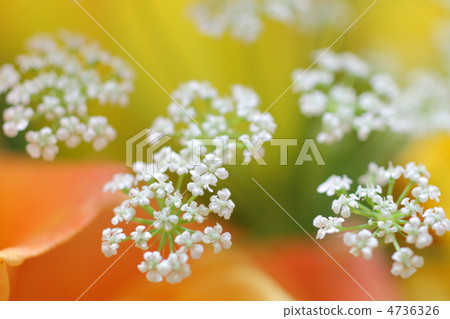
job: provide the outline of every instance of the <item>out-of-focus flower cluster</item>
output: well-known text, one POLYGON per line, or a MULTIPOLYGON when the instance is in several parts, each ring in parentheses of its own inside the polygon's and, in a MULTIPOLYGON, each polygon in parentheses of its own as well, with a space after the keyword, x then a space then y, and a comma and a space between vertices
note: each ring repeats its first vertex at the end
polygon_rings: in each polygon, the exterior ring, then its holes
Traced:
POLYGON ((191 14, 200 32, 207 35, 215 38, 219 38, 229 31, 232 37, 241 41, 248 42, 253 42, 258 38, 264 27, 263 21, 265 18, 277 21, 285 25, 298 27, 300 30, 311 31, 328 26, 340 27, 346 24, 351 10, 346 1, 340 0, 203 0, 191 6, 191 14))
POLYGON ((301 94, 298 102, 302 113, 309 117, 320 116, 322 120, 321 132, 316 136, 319 143, 331 143, 341 140, 345 134, 352 130, 356 131, 359 139, 366 140, 372 131, 381 131, 396 125, 395 116, 393 105, 399 94, 396 83, 388 74, 374 74, 367 63, 352 53, 346 52, 340 54, 329 51, 321 50, 314 53, 314 58, 316 62, 316 67, 309 70, 297 69, 292 73, 293 85, 293 91, 301 94))
POLYGON ((340 217, 324 217, 320 215, 313 220, 314 227, 320 228, 316 237, 321 240, 326 234, 344 232, 344 243, 351 248, 350 253, 356 256, 362 255, 365 259, 370 259, 372 255, 372 250, 378 246, 381 239, 387 244, 393 244, 396 252, 392 255, 393 263, 391 271, 393 275, 408 278, 419 268, 424 264, 423 258, 414 254, 413 250, 408 247, 401 247, 404 243, 414 245, 417 249, 422 249, 431 245, 433 239, 431 231, 440 237, 450 230, 450 221, 441 207, 425 209, 422 205, 430 201, 439 202, 440 192, 437 187, 428 183, 430 175, 422 164, 417 165, 411 162, 404 167, 390 164, 387 168, 379 167, 374 163, 369 164, 368 173, 358 179, 360 183, 353 194, 349 192, 352 182, 347 176, 332 176, 317 188, 318 192, 337 197, 332 204, 332 211, 340 217), (401 178, 406 179, 407 183, 402 191, 394 189, 401 178), (355 215, 359 216, 351 221, 351 226, 343 227, 343 222, 355 215), (358 225, 354 224, 362 218, 368 219, 365 223, 358 225), (395 199, 394 192, 400 194, 395 199))
POLYGON ((220 96, 215 88, 209 82, 190 81, 180 85, 172 94, 175 101, 168 106, 168 117, 157 117, 153 123, 151 129, 165 135, 175 136, 185 148, 180 152, 199 152, 204 149, 211 151, 226 164, 234 163, 237 149, 243 149, 244 161, 249 162, 252 157, 263 156, 264 150, 261 144, 270 140, 277 127, 271 114, 259 111, 260 98, 256 92, 250 88, 237 84, 231 86, 231 96, 220 96))
POLYGON ((329 51, 317 51, 315 57, 317 66, 308 70, 298 69, 292 73, 293 85, 293 91, 300 94, 298 102, 301 112, 308 117, 320 116, 322 124, 317 140, 321 143, 331 143, 341 140, 346 133, 355 130, 360 140, 366 140, 372 131, 383 131, 388 130, 395 133, 419 136, 440 132, 450 132, 450 81, 448 77, 431 71, 418 70, 409 73, 407 86, 399 88, 393 78, 386 74, 374 74, 371 70, 370 65, 353 54, 348 52, 336 53, 329 51))
POLYGON ((174 100, 168 107, 169 118, 157 117, 150 130, 158 134, 149 134, 148 143, 154 143, 162 135, 173 135, 182 147, 179 151, 175 151, 169 146, 165 146, 153 154, 148 163, 140 162, 135 163, 133 169, 135 174, 117 174, 112 181, 105 185, 105 191, 122 190, 129 197, 122 204, 114 209, 114 216, 111 221, 114 226, 103 231, 102 252, 108 257, 115 255, 120 243, 131 240, 137 248, 144 250, 144 260, 137 268, 145 274, 150 282, 159 282, 165 279, 170 283, 177 283, 190 275, 189 258, 198 259, 202 256, 205 245, 211 245, 216 253, 231 247, 231 234, 223 231, 221 224, 217 224, 199 228, 212 213, 225 219, 229 219, 235 207, 230 190, 226 188, 216 190, 217 183, 228 178, 230 173, 222 166, 231 162, 238 145, 247 147, 248 156, 259 156, 259 143, 255 146, 257 155, 252 153, 253 140, 270 140, 276 126, 270 114, 263 114, 256 109, 260 102, 258 95, 251 89, 238 85, 232 86, 232 97, 220 97, 215 89, 207 82, 191 81, 183 84, 171 94, 174 100), (115 227, 119 223, 134 223, 138 226, 127 235, 122 228, 115 227), (241 126, 246 129, 245 134, 239 130, 241 126), (138 217, 139 212, 145 215, 138 217))
POLYGON ((54 159, 59 150, 58 144, 62 142, 69 148, 75 148, 83 141, 91 143, 95 151, 103 149, 111 141, 115 139, 116 133, 104 116, 92 116, 89 111, 89 105, 95 102, 101 105, 114 104, 125 106, 128 102, 128 95, 133 91, 134 73, 122 59, 112 56, 109 52, 102 50, 97 42, 89 41, 83 36, 63 31, 56 36, 43 34, 32 37, 27 43, 27 52, 18 56, 16 60, 17 66, 6 64, 0 67, 0 94, 5 93, 7 106, 3 113, 3 133, 9 137, 15 137, 22 131, 26 131, 25 138, 27 142, 26 150, 32 158, 54 159))

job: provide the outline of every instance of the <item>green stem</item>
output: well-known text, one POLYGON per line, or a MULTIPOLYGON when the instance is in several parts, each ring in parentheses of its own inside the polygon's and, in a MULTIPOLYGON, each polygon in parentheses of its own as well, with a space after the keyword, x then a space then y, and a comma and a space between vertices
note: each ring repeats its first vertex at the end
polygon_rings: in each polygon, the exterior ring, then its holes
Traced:
POLYGON ((169 244, 170 252, 173 253, 174 251, 174 240, 172 232, 169 232, 168 234, 169 244))
POLYGON ((403 191, 399 197, 396 202, 396 203, 398 206, 401 202, 409 192, 415 183, 414 181, 410 181, 403 191))
POLYGON ((341 231, 346 231, 362 229, 372 229, 377 227, 377 225, 375 224, 370 225, 368 224, 363 224, 365 225, 361 225, 352 227, 336 227, 341 231))
POLYGON ((392 195, 393 191, 394 183, 395 185, 395 180, 392 178, 390 178, 388 182, 388 195, 392 195))
POLYGON ((183 174, 184 175, 179 175, 177 183, 176 191, 177 190, 179 191, 181 188, 183 180, 185 175, 183 174))
POLYGON ((143 224, 152 226, 155 221, 153 220, 146 219, 134 217, 132 220, 134 222, 140 223, 143 224))
POLYGON ((163 232, 161 238, 158 248, 158 251, 161 251, 163 247, 166 243, 166 239, 167 233, 165 232, 163 232))

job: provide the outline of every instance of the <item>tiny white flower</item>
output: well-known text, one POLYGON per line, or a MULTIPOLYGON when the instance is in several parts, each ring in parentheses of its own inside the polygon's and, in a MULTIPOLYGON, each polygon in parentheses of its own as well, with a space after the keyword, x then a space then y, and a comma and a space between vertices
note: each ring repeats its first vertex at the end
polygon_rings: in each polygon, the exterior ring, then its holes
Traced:
POLYGON ((405 279, 409 277, 416 272, 416 269, 422 267, 424 263, 423 257, 418 256, 414 255, 413 251, 409 248, 400 248, 400 251, 395 252, 392 256, 392 258, 394 261, 391 271, 392 274, 396 276, 400 276, 405 279))
POLYGON ((227 188, 226 188, 219 191, 218 191, 217 195, 215 195, 211 196, 210 200, 209 209, 215 213, 217 213, 219 217, 224 217, 225 219, 229 219, 235 207, 235 206, 234 202, 230 199, 231 193, 227 188))
POLYGON ((369 198, 373 200, 375 197, 382 193, 382 189, 380 185, 374 185, 370 184, 365 187, 358 185, 357 190, 355 193, 360 199, 367 198, 369 198))
POLYGON ((199 223, 203 223, 205 217, 209 214, 209 209, 202 204, 198 206, 197 202, 193 201, 189 204, 185 204, 181 206, 181 211, 185 212, 182 217, 184 220, 189 221, 194 220, 199 223))
POLYGON ((45 160, 50 161, 54 160, 55 157, 59 150, 57 143, 57 139, 49 127, 44 127, 39 131, 29 131, 25 136, 28 143, 25 149, 32 158, 39 158, 41 157, 45 160))
POLYGON ((230 112, 233 111, 234 107, 234 105, 232 99, 227 97, 223 98, 217 97, 212 101, 212 107, 218 110, 221 114, 225 114, 230 112))
POLYGON ((193 170, 190 171, 193 180, 198 177, 201 178, 204 184, 209 185, 215 186, 219 179, 223 180, 228 178, 229 174, 227 170, 222 167, 222 160, 211 153, 206 155, 203 161, 200 165, 195 166, 193 170))
POLYGON ((315 90, 309 93, 301 95, 298 102, 299 106, 300 106, 301 112, 307 116, 313 116, 322 114, 325 110, 328 101, 328 97, 322 92, 318 90, 315 90))
POLYGON ((402 175, 404 171, 404 168, 401 166, 396 166, 394 167, 390 161, 388 168, 384 170, 384 177, 388 180, 390 179, 395 180, 399 179, 402 175))
POLYGON ((330 217, 326 218, 320 215, 319 215, 314 218, 313 223, 315 227, 319 228, 316 238, 319 239, 323 239, 327 233, 328 234, 338 232, 340 230, 336 227, 341 227, 342 223, 344 219, 340 217, 330 217))
POLYGON ((351 214, 351 208, 358 208, 359 206, 357 199, 358 199, 356 195, 352 194, 348 196, 341 194, 339 198, 333 201, 332 205, 332 209, 335 214, 340 215, 345 218, 349 218, 351 214))
POLYGON ((445 232, 450 231, 450 221, 446 216, 445 212, 444 211, 441 207, 436 207, 431 209, 427 209, 423 215, 424 219, 424 223, 427 225, 431 225, 432 229, 436 232, 436 235, 441 236, 445 234, 445 232))
POLYGON ((18 132, 25 130, 28 127, 30 118, 35 114, 32 109, 28 107, 24 107, 23 105, 16 105, 8 108, 3 111, 3 117, 4 121, 3 126, 3 131, 7 137, 13 137, 17 136, 18 132))
POLYGON ((130 201, 133 206, 146 206, 150 205, 150 199, 154 197, 154 193, 150 190, 148 186, 143 186, 141 189, 135 188, 130 189, 129 193, 130 201))
POLYGON ((140 249, 145 250, 149 249, 148 242, 152 236, 150 232, 146 231, 146 227, 142 225, 138 225, 140 226, 137 226, 135 231, 134 231, 130 234, 132 239, 135 241, 135 246, 140 249))
POLYGON ((102 116, 94 116, 89 118, 86 131, 84 132, 83 137, 86 142, 92 143, 94 150, 99 151, 106 147, 109 142, 115 139, 116 135, 116 131, 109 125, 106 118, 102 116))
POLYGON ((376 195, 373 199, 373 201, 376 205, 372 208, 376 211, 378 211, 385 217, 390 217, 391 215, 392 214, 396 212, 398 208, 391 195, 389 195, 384 198, 380 195, 376 195))
POLYGON ((42 97, 42 103, 40 103, 37 107, 37 111, 45 116, 46 119, 51 121, 52 120, 62 117, 66 112, 65 108, 61 105, 61 102, 59 98, 55 96, 46 95, 42 97))
POLYGON ((214 248, 214 253, 219 253, 222 249, 222 248, 226 249, 230 248, 232 244, 231 239, 231 234, 228 232, 222 233, 223 230, 220 224, 216 223, 217 224, 213 227, 206 227, 204 231, 203 242, 206 244, 212 244, 214 248))
POLYGON ((337 191, 346 190, 347 192, 350 188, 351 183, 352 185, 352 180, 350 179, 345 175, 341 177, 339 176, 333 175, 330 177, 323 183, 317 188, 317 192, 320 193, 325 193, 329 196, 333 196, 336 192, 337 191))
POLYGON ((157 269, 162 276, 166 277, 166 279, 169 283, 173 284, 181 282, 184 278, 188 277, 191 273, 190 267, 187 263, 188 258, 187 254, 182 253, 178 254, 174 253, 170 253, 168 258, 164 260, 156 266, 157 269))
POLYGON ((154 217, 156 220, 153 224, 153 226, 157 229, 165 228, 163 229, 166 231, 170 231, 173 227, 174 225, 178 224, 179 219, 177 215, 171 213, 171 211, 170 207, 166 207, 159 211, 155 211, 154 213, 154 217))
POLYGON ((159 174, 154 177, 158 180, 154 183, 150 185, 151 189, 155 190, 156 196, 158 198, 163 198, 167 196, 167 194, 171 193, 175 190, 172 184, 172 181, 166 182, 167 178, 166 180, 167 175, 161 174, 159 174))
POLYGON ((191 234, 187 231, 184 231, 183 233, 175 237, 175 243, 181 246, 179 252, 183 253, 187 253, 189 250, 190 256, 194 259, 200 259, 204 249, 202 245, 198 243, 203 241, 203 235, 199 230, 191 234))
POLYGON ((126 221, 127 223, 131 221, 134 218, 135 214, 135 210, 131 205, 130 200, 125 200, 127 201, 122 202, 120 206, 114 208, 113 211, 115 215, 110 222, 114 225, 116 225, 120 222, 126 221))
POLYGON ((104 186, 103 191, 106 192, 108 191, 113 193, 117 191, 117 190, 121 190, 130 189, 134 183, 134 179, 133 175, 129 174, 124 174, 118 173, 113 176, 113 180, 109 182, 104 186))
POLYGON ((171 136, 175 134, 174 123, 170 119, 162 117, 157 117, 153 122, 151 129, 164 135, 168 135, 171 136))
POLYGON ((350 253, 357 257, 361 253, 365 259, 370 259, 372 256, 372 249, 378 247, 378 240, 372 236, 372 233, 368 230, 365 229, 356 234, 348 232, 344 234, 344 243, 348 246, 352 247, 350 253))
POLYGON ((12 64, 5 64, 0 67, 0 94, 4 93, 6 91, 19 82, 20 78, 20 75, 16 70, 12 64))
POLYGON ((167 197, 165 201, 166 206, 170 207, 171 205, 175 206, 176 208, 180 208, 182 204, 183 196, 177 189, 173 194, 167 194, 167 197))
POLYGON ((441 196, 441 194, 439 190, 436 186, 430 185, 428 185, 428 179, 424 177, 420 177, 418 181, 419 186, 413 189, 412 191, 412 195, 418 199, 419 201, 423 203, 429 200, 434 200, 439 203, 439 196, 441 196))
POLYGON ((60 121, 60 126, 56 132, 56 137, 61 141, 65 141, 68 148, 74 148, 80 144, 82 135, 83 135, 86 129, 85 123, 80 123, 80 119, 75 116, 66 117, 60 118, 59 123, 60 121))
POLYGON ((431 245, 432 241, 432 236, 428 232, 428 226, 421 226, 421 220, 417 217, 413 217, 409 219, 409 222, 404 225, 404 231, 407 233, 406 242, 411 244, 415 244, 417 248, 421 249, 431 245))
POLYGON ((388 220, 386 221, 379 221, 377 222, 378 228, 377 236, 380 237, 384 237, 385 239, 385 243, 392 243, 395 238, 395 234, 398 230, 397 227, 393 226, 393 224, 392 220, 388 220))
POLYGON ((260 101, 259 97, 253 89, 236 84, 231 87, 232 95, 236 102, 237 116, 246 118, 251 115, 254 109, 259 105, 260 101))
POLYGON ((416 200, 411 200, 408 198, 404 198, 401 203, 403 206, 400 210, 401 213, 406 216, 413 215, 411 216, 416 216, 416 213, 419 213, 421 216, 423 212, 423 207, 422 207, 414 201, 416 200))
MULTIPOLYGON (((384 167, 379 167, 376 163, 372 162, 368 164, 368 172, 364 175, 359 178, 359 183, 365 185, 376 185, 383 186, 387 184, 387 180, 385 177, 385 171, 384 167)), ((381 193, 381 189, 378 193, 379 194, 381 193)), ((368 197, 373 197, 373 195, 368 197)), ((381 188, 377 188, 378 190, 381 188)), ((360 197, 364 197, 366 196, 362 196, 360 197)))
POLYGON ((151 282, 160 282, 163 280, 163 276, 161 274, 158 270, 157 267, 162 261, 162 256, 161 256, 159 251, 154 251, 156 252, 148 252, 144 253, 144 261, 139 264, 138 267, 139 271, 143 273, 146 273, 146 278, 151 282))
POLYGON ((426 167, 422 164, 416 165, 415 163, 411 162, 406 165, 404 173, 404 176, 412 181, 416 182, 418 183, 420 178, 423 177, 429 178, 430 177, 430 173, 426 170, 426 167))
POLYGON ((101 249, 102 247, 102 252, 106 257, 110 257, 117 254, 117 250, 119 247, 119 243, 121 243, 126 237, 126 236, 121 228, 108 228, 103 230, 102 237, 102 242, 101 249))

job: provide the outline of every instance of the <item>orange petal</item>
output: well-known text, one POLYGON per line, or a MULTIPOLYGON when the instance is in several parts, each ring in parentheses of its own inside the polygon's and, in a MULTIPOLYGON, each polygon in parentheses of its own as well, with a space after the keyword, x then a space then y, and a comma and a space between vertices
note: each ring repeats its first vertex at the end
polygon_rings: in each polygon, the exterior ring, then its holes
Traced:
POLYGON ((5 263, 0 263, 0 301, 8 300, 9 298, 9 282, 8 275, 5 263))
POLYGON ((400 298, 399 290, 396 286, 395 280, 390 273, 390 262, 388 256, 375 251, 371 260, 365 260, 361 257, 357 258, 348 253, 347 247, 343 245, 340 238, 332 238, 324 240, 320 243, 330 254, 334 259, 330 258, 324 251, 308 238, 297 238, 285 238, 282 242, 274 243, 250 251, 260 262, 261 267, 273 278, 290 294, 299 300, 371 300, 372 296, 376 300, 396 300, 400 298), (343 271, 340 267, 341 265, 348 273, 343 271))
POLYGON ((100 278, 98 277, 133 243, 129 242, 121 244, 118 255, 107 259, 101 252, 101 232, 103 228, 110 227, 111 210, 106 210, 97 219, 71 240, 44 255, 29 260, 15 270, 11 286, 11 300, 75 300, 83 294, 80 300, 291 300, 292 298, 277 282, 261 270, 258 265, 239 248, 240 244, 234 244, 231 250, 215 255, 209 250, 200 260, 190 260, 192 275, 179 284, 157 283, 148 282, 143 274, 138 271, 137 266, 143 259, 143 251, 133 247, 121 258, 100 278), (84 294, 87 289, 97 279, 99 280, 84 294))
POLYGON ((96 217, 102 207, 113 200, 113 194, 105 194, 101 191, 103 186, 121 167, 114 164, 101 164, 45 163, 11 155, 0 154, 0 192, 2 199, 0 206, 0 263, 4 269, 3 263, 13 266, 20 265, 25 259, 37 256, 45 252, 72 237, 96 217))

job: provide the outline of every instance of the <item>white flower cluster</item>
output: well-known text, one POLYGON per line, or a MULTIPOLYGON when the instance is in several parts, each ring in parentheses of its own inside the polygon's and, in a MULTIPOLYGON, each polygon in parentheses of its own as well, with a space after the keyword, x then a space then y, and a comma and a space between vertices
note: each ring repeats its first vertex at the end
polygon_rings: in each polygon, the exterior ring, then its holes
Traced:
POLYGON ((398 133, 406 133, 413 136, 421 136, 441 132, 450 132, 450 79, 437 73, 429 71, 421 71, 417 70, 408 74, 409 83, 401 92, 396 102, 396 123, 390 127, 392 131, 398 133))
POLYGON ((339 197, 333 201, 331 209, 338 217, 324 217, 320 215, 313 220, 314 227, 320 228, 316 237, 321 240, 328 233, 344 232, 344 243, 351 247, 350 253, 356 256, 362 255, 366 260, 372 257, 372 249, 378 247, 378 239, 383 239, 386 244, 392 243, 396 251, 392 257, 394 261, 391 271, 393 275, 408 278, 419 268, 424 264, 423 258, 414 254, 410 247, 401 247, 399 241, 402 236, 406 243, 413 245, 418 249, 422 249, 431 245, 433 238, 430 233, 431 229, 436 235, 441 236, 450 230, 450 221, 441 207, 425 209, 422 205, 430 201, 439 202, 440 192, 437 187, 429 184, 430 175, 422 164, 417 165, 411 162, 404 167, 390 164, 387 168, 379 167, 374 163, 369 164, 368 173, 360 178, 358 187, 354 193, 349 193, 352 182, 347 176, 332 176, 325 182, 318 187, 318 192, 339 197), (343 221, 355 215, 368 219, 366 223, 360 225, 347 227, 342 227, 343 221), (394 188, 397 181, 403 177, 408 182, 398 197, 394 199, 394 188))
POLYGON ((205 149, 209 150, 222 160, 224 164, 229 164, 234 161, 237 149, 243 149, 244 161, 250 161, 252 156, 263 156, 262 143, 271 140, 276 127, 272 114, 259 112, 260 98, 256 92, 250 88, 237 84, 231 86, 231 96, 220 96, 215 88, 207 81, 198 82, 193 80, 180 85, 172 94, 176 102, 172 102, 168 107, 168 118, 157 116, 150 129, 165 135, 171 135, 177 137, 185 148, 180 152, 201 153, 205 149))
POLYGON ((7 106, 3 113, 3 131, 6 136, 13 137, 31 127, 24 136, 28 143, 26 150, 32 158, 54 159, 59 150, 58 143, 63 142, 69 148, 75 148, 83 141, 91 144, 96 151, 103 149, 111 141, 115 139, 116 133, 104 116, 91 116, 88 111, 88 103, 127 105, 128 96, 133 90, 134 74, 124 61, 101 49, 98 43, 89 41, 82 36, 62 31, 58 36, 40 35, 31 38, 27 43, 27 52, 16 58, 17 67, 7 63, 0 67, 0 94, 5 93, 7 106))
POLYGON ((292 74, 294 93, 301 93, 298 103, 302 113, 309 117, 320 116, 322 123, 321 131, 317 137, 319 143, 331 143, 341 140, 345 134, 352 130, 356 130, 359 140, 366 140, 372 131, 381 131, 396 125, 393 104, 399 94, 396 84, 388 74, 373 74, 368 64, 350 52, 336 53, 329 51, 320 50, 315 53, 316 67, 309 70, 296 69, 292 74))
POLYGON ((191 14, 200 32, 214 38, 218 38, 224 35, 228 30, 233 38, 246 42, 253 42, 258 38, 263 29, 263 18, 271 19, 289 26, 297 26, 308 31, 314 30, 326 26, 338 26, 345 25, 349 16, 350 8, 346 1, 340 0, 204 0, 193 5, 191 9, 191 14))
POLYGON ((176 153, 169 147, 164 147, 154 155, 154 162, 148 164, 140 162, 134 164, 134 174, 117 174, 112 181, 105 185, 104 190, 114 192, 121 189, 129 197, 119 206, 114 209, 114 216, 111 221, 115 228, 103 230, 102 251, 107 257, 115 255, 120 243, 129 240, 133 241, 136 247, 145 251, 144 260, 138 267, 139 271, 146 274, 147 279, 152 282, 161 282, 164 278, 170 283, 178 283, 192 273, 187 260, 201 258, 205 245, 212 245, 215 254, 231 247, 231 234, 224 231, 219 223, 198 230, 198 225, 204 223, 210 214, 215 214, 226 219, 230 218, 235 206, 231 198, 231 192, 226 188, 217 191, 213 190, 219 181, 228 178, 228 172, 222 165, 222 160, 211 153, 197 157, 186 152, 176 153), (123 228, 115 227, 120 223, 133 223, 138 224, 127 237, 124 233, 123 228), (176 178, 176 185, 172 183, 171 176, 176 178), (202 204, 206 199, 209 204, 202 204), (138 213, 145 216, 138 218, 138 213))

